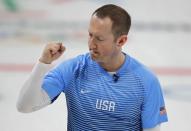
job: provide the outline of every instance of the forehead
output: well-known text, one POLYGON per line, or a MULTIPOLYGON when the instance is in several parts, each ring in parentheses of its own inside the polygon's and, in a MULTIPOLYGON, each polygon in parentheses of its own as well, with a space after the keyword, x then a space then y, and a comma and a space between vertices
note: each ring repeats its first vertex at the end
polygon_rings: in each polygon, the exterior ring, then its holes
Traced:
POLYGON ((89 32, 96 34, 106 34, 110 33, 108 34, 112 33, 112 22, 109 17, 104 18, 100 18, 95 15, 94 14, 91 18, 89 26, 89 32))

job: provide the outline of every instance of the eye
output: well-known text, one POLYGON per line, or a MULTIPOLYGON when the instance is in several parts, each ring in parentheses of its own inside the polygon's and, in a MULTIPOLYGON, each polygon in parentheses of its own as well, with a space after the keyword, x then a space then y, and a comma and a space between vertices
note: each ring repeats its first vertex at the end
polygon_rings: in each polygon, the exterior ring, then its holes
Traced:
POLYGON ((89 33, 89 37, 92 37, 92 35, 93 34, 89 33))
POLYGON ((98 37, 95 38, 99 41, 104 41, 102 38, 98 37))

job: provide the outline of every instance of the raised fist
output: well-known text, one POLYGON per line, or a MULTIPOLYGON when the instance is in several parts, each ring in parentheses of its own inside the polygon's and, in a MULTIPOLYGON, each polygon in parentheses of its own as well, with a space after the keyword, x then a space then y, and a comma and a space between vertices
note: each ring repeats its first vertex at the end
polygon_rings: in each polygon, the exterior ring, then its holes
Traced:
POLYGON ((65 46, 62 45, 62 43, 50 43, 46 45, 40 58, 39 61, 46 64, 51 64, 53 61, 57 59, 62 55, 65 50, 65 46))

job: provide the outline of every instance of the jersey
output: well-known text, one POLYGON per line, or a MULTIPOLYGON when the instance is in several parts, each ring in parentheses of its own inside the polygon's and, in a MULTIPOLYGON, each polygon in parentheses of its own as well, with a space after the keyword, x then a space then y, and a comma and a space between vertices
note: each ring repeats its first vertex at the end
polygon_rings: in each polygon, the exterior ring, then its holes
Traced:
POLYGON ((165 111, 165 105, 161 88, 160 84, 156 76, 143 65, 139 62, 130 56, 125 53, 125 61, 118 71, 116 71, 116 75, 118 76, 117 80, 100 66, 96 61, 92 60, 90 55, 91 54, 87 53, 61 63, 49 72, 45 77, 43 81, 42 87, 47 93, 53 102, 59 95, 59 94, 63 92, 65 93, 68 112, 68 126, 67 124, 68 131, 136 131, 140 131, 144 128, 151 128, 156 126, 156 125, 167 121, 167 115, 165 111))

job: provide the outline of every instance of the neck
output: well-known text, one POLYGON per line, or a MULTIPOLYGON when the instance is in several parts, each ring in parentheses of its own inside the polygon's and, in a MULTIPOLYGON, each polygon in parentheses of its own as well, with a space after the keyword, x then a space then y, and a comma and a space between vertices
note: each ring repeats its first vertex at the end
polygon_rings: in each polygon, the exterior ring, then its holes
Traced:
POLYGON ((125 55, 121 52, 120 54, 115 56, 116 57, 113 57, 109 60, 107 62, 99 63, 106 71, 111 72, 117 71, 123 64, 125 60, 125 55))

